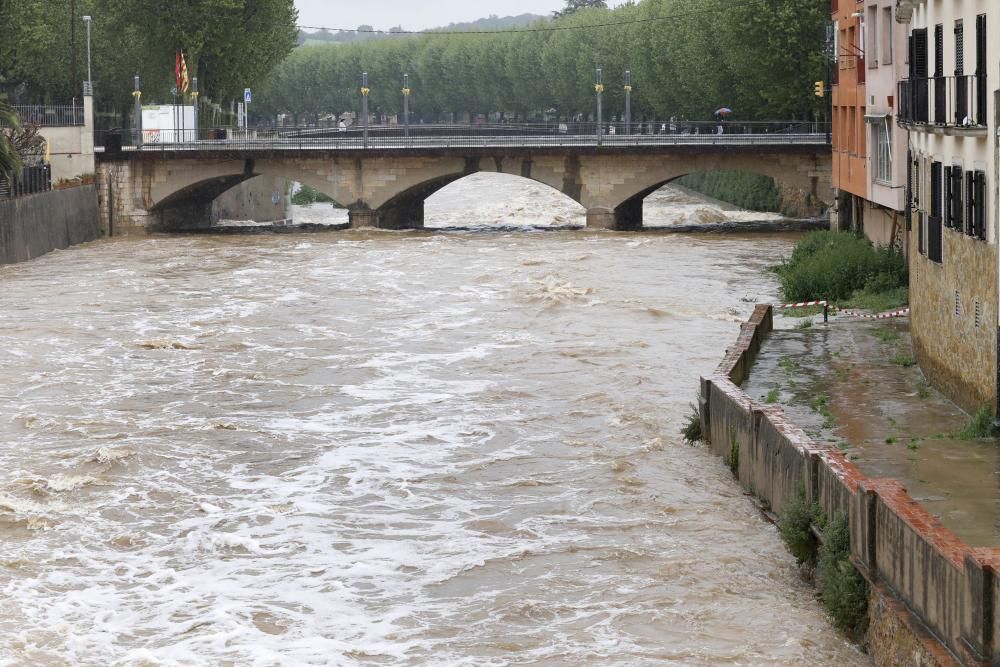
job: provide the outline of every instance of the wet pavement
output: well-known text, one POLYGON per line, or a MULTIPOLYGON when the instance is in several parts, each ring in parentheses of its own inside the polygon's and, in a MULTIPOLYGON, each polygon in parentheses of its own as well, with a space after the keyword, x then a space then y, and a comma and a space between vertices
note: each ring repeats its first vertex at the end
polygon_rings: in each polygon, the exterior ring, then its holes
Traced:
POLYGON ((958 536, 973 546, 1000 546, 1000 486, 997 475, 1000 466, 1000 442, 994 439, 962 440, 956 435, 967 423, 970 417, 929 385, 914 362, 908 318, 874 321, 840 316, 823 325, 821 316, 810 319, 775 315, 775 331, 766 340, 744 389, 754 400, 780 404, 799 426, 818 441, 832 443, 848 452, 850 458, 869 477, 894 477, 904 483, 910 494, 958 536))

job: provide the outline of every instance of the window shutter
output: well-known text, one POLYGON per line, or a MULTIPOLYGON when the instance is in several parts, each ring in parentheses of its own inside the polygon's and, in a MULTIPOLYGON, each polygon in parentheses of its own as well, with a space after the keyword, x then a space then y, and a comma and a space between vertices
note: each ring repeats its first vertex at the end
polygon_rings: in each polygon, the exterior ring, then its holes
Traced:
POLYGON ((966 207, 965 232, 971 236, 975 236, 975 198, 974 175, 971 171, 965 173, 966 207))
POLYGON ((935 77, 940 77, 944 75, 943 64, 943 54, 944 50, 943 45, 943 24, 937 24, 934 29, 935 51, 934 74, 935 77))
POLYGON ((932 162, 931 167, 931 190, 930 215, 936 218, 940 218, 941 214, 941 193, 942 171, 942 163, 938 162, 932 162))
POLYGON ((945 227, 950 228, 953 226, 953 210, 954 204, 952 166, 944 166, 944 178, 943 182, 944 188, 944 203, 943 212, 944 214, 943 223, 945 227))
POLYGON ((953 217, 952 224, 953 228, 960 233, 964 232, 963 227, 964 214, 963 203, 963 173, 961 168, 955 166, 952 170, 952 194, 953 200, 952 213, 953 217))
POLYGON ((961 77, 964 73, 964 22, 960 19, 955 21, 954 35, 955 37, 955 69, 954 74, 961 77))
POLYGON ((906 228, 907 232, 912 231, 912 214, 914 194, 913 189, 913 165, 912 152, 908 150, 907 155, 907 165, 906 188, 905 198, 906 202, 905 213, 906 228))
POLYGON ((976 237, 981 240, 985 240, 987 236, 986 229, 986 190, 985 173, 978 170, 975 174, 975 195, 976 237))

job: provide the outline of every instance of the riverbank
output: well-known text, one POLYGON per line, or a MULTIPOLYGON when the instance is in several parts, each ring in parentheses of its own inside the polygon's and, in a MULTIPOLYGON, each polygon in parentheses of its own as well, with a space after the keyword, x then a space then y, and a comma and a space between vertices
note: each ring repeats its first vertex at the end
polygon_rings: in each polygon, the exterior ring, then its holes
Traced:
POLYGON ((742 388, 754 374, 756 362, 773 329, 772 306, 761 305, 743 325, 736 345, 729 348, 716 373, 702 378, 699 407, 702 433, 713 451, 722 457, 742 484, 785 521, 799 502, 810 508, 811 522, 846 517, 849 525, 851 562, 870 584, 868 603, 869 628, 868 645, 876 665, 921 664, 975 664, 1000 660, 1000 647, 992 642, 1000 591, 993 568, 1000 564, 1000 548, 974 548, 946 528, 895 479, 868 477, 840 447, 809 437, 779 405, 753 398, 742 388))
POLYGON ((13 199, 0 201, 0 264, 10 264, 31 260, 55 250, 94 240, 100 237, 97 192, 93 184, 56 190, 18 197, 13 199))
POLYGON ((776 318, 774 331, 763 343, 752 373, 742 389, 756 401, 779 406, 814 440, 840 448, 861 471, 872 478, 891 477, 900 480, 914 498, 961 539, 976 547, 1000 546, 1000 530, 994 520, 1000 513, 1000 492, 996 479, 998 443, 995 439, 962 439, 959 434, 969 421, 968 415, 928 384, 915 363, 908 317, 877 321, 834 315, 826 325, 814 317, 805 328, 799 318, 776 318))

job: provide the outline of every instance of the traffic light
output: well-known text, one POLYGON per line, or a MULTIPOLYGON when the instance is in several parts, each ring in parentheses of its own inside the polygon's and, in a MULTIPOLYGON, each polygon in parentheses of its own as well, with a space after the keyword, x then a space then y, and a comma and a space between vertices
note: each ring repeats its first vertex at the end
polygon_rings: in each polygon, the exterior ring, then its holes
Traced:
POLYGON ((816 97, 824 97, 825 93, 824 87, 824 81, 816 81, 814 84, 814 93, 816 97))

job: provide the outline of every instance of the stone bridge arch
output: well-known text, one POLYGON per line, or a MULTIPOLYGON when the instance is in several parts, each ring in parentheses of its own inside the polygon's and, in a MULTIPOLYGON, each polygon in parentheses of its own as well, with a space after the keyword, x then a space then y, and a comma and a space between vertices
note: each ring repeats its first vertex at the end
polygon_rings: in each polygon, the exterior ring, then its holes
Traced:
POLYGON ((646 196, 664 184, 690 172, 723 169, 754 172, 773 177, 785 200, 816 211, 831 202, 829 147, 776 145, 673 145, 636 147, 630 150, 563 147, 496 149, 427 149, 405 153, 346 151, 261 152, 250 157, 211 157, 182 152, 136 153, 117 160, 102 160, 99 169, 102 214, 108 230, 112 217, 119 231, 123 225, 151 230, 182 226, 208 225, 211 202, 227 189, 257 175, 278 177, 307 184, 348 208, 352 226, 399 228, 422 227, 424 199, 448 184, 472 173, 489 172, 517 175, 549 186, 586 207, 588 227, 635 229, 642 227, 642 202, 646 196))

